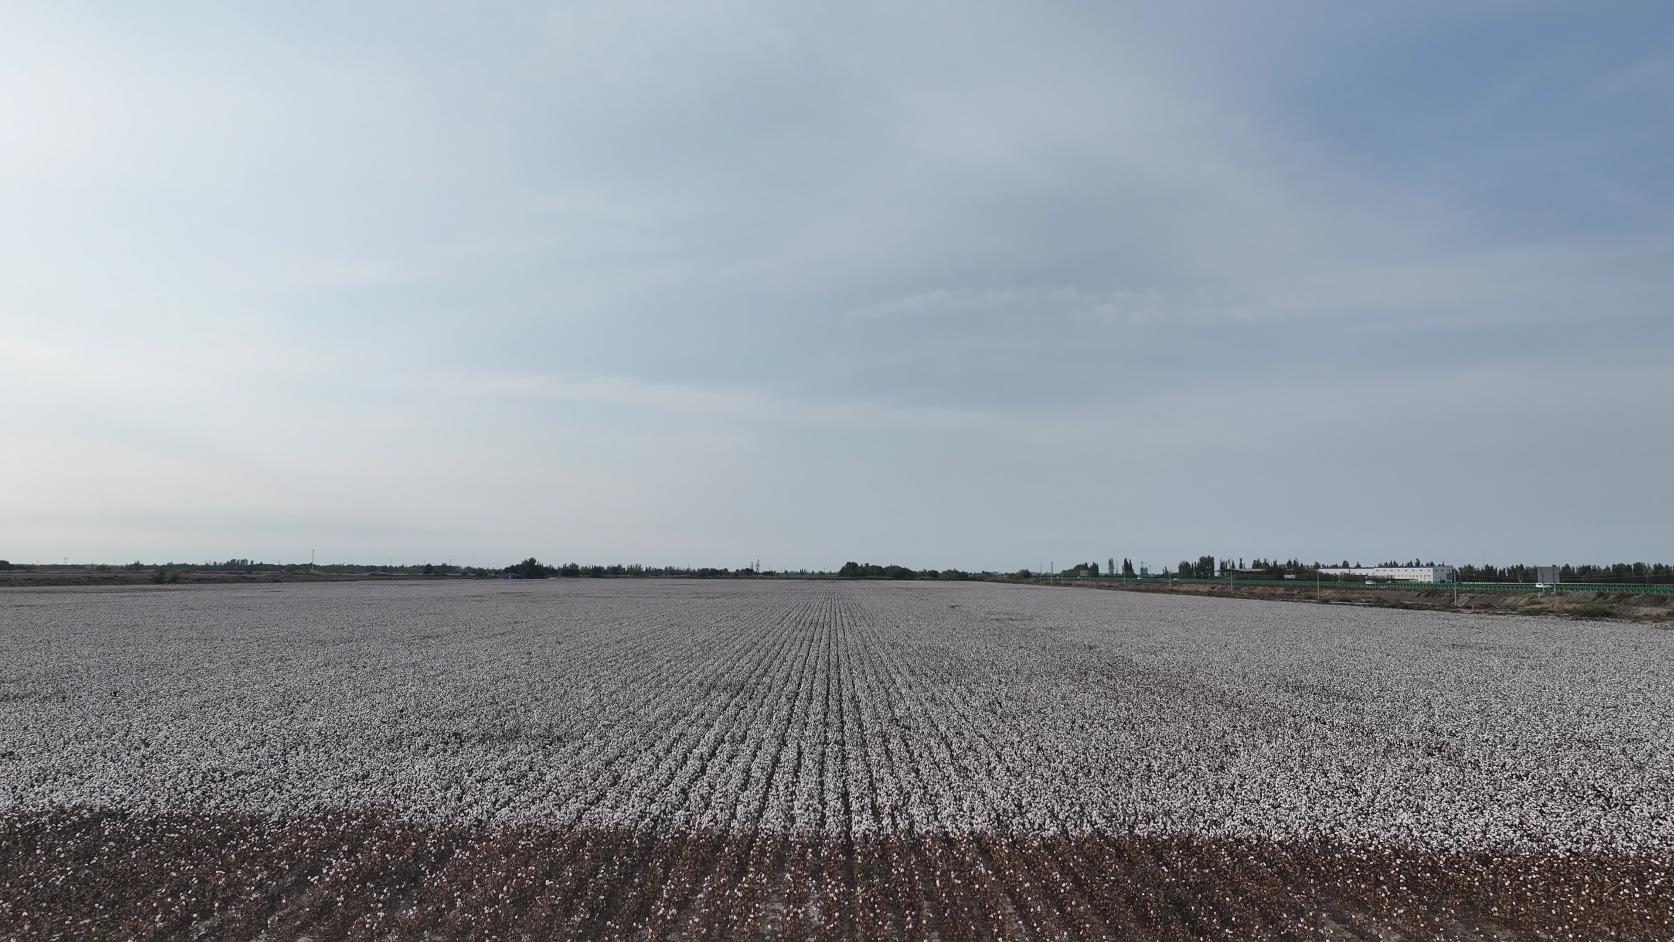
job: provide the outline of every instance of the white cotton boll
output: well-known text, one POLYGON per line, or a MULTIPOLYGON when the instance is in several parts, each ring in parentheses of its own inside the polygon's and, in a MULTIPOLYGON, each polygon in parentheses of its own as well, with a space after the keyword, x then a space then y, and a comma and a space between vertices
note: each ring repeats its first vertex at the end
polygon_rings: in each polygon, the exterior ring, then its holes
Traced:
POLYGON ((161 595, 137 627, 107 598, 70 594, 5 614, 10 694, 0 704, 0 809, 88 805, 135 810, 298 815, 383 807, 420 820, 842 834, 1172 832, 1245 838, 1401 841, 1441 848, 1665 848, 1674 844, 1670 796, 1634 785, 1674 763, 1672 647, 1666 636, 1627 626, 1096 593, 1055 593, 993 585, 677 585, 678 603, 645 596, 642 584, 601 582, 584 596, 557 584, 549 597, 497 598, 498 586, 450 585, 417 600, 401 585, 288 586, 258 598, 242 588, 161 595), (74 660, 27 641, 48 632, 74 660))

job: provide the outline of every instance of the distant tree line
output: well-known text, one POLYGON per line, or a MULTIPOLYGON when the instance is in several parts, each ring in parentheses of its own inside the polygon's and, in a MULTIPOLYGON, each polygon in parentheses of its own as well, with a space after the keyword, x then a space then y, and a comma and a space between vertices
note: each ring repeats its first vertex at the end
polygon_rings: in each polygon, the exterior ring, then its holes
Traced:
POLYGON ((501 575, 514 578, 571 578, 638 577, 661 578, 796 578, 819 574, 806 570, 778 572, 760 570, 753 565, 730 569, 715 567, 678 567, 674 566, 654 567, 635 564, 584 565, 573 562, 557 565, 547 565, 532 557, 497 571, 501 575))
MULTIPOLYGON (((154 582, 177 582, 182 573, 202 572, 417 576, 431 577, 594 578, 621 577, 678 578, 830 578, 833 572, 804 570, 762 571, 757 563, 734 568, 715 567, 645 566, 641 564, 546 564, 533 557, 499 568, 433 563, 394 565, 339 563, 324 564, 263 562, 240 556, 219 561, 147 563, 138 560, 122 566, 75 564, 19 564, 0 559, 0 571, 127 570, 138 573, 149 571, 154 582)), ((1320 574, 1322 568, 1362 568, 1361 561, 1326 562, 1257 557, 1248 561, 1205 554, 1194 560, 1181 560, 1174 570, 1165 566, 1153 576, 1188 578, 1303 578, 1350 582, 1359 576, 1320 574)), ((1667 563, 1623 562, 1608 564, 1560 564, 1559 580, 1572 583, 1667 583, 1674 580, 1674 566, 1667 563)), ((839 578, 905 580, 1034 579, 1037 575, 1027 567, 1011 573, 971 572, 958 569, 914 569, 896 564, 885 565, 847 561, 834 574, 839 578)), ((1534 583, 1540 578, 1535 564, 1468 564, 1456 566, 1461 582, 1534 583)), ((1112 559, 1102 569, 1098 562, 1079 562, 1056 573, 1059 578, 1138 577, 1131 558, 1112 559)), ((1382 567, 1420 567, 1437 565, 1416 557, 1410 560, 1385 560, 1376 564, 1382 567)))
MULTIPOLYGON (((1155 576, 1208 579, 1227 577, 1284 579, 1302 577, 1327 581, 1352 581, 1359 576, 1319 573, 1324 568, 1365 568, 1361 561, 1326 562, 1257 557, 1248 561, 1205 554, 1194 560, 1181 560, 1175 568, 1163 567, 1155 576)), ((1633 562, 1609 564, 1564 564, 1558 567, 1561 582, 1588 583, 1666 582, 1674 578, 1674 566, 1664 563, 1633 562)), ((1537 566, 1533 564, 1496 565, 1488 564, 1468 564, 1455 567, 1461 582, 1535 582, 1538 578, 1537 566)), ((1057 572, 1059 578, 1086 578, 1100 576, 1100 565, 1095 562, 1081 562, 1057 572)), ((1439 564, 1416 557, 1410 560, 1384 560, 1374 564, 1379 567, 1431 567, 1439 564)), ((1137 578, 1132 559, 1122 558, 1119 567, 1120 577, 1137 578)), ((1034 573, 1024 568, 1006 577, 1013 579, 1033 579, 1034 573)), ((1115 576, 1116 559, 1112 558, 1104 571, 1107 576, 1115 576)))
POLYGON ((971 573, 957 569, 937 570, 933 569, 915 570, 899 565, 882 565, 850 561, 843 564, 837 571, 838 577, 854 579, 931 580, 966 580, 973 577, 971 573))
MULTIPOLYGON (((185 572, 276 573, 304 573, 313 572, 340 575, 353 575, 373 573, 404 575, 491 575, 498 571, 490 568, 428 563, 395 565, 391 564, 341 563, 274 563, 258 561, 247 558, 232 558, 227 560, 196 563, 169 561, 165 563, 147 563, 137 560, 120 567, 130 571, 139 571, 159 567, 185 572)), ((99 564, 91 567, 98 571, 110 570, 110 566, 99 564)))
MULTIPOLYGON (((1591 583, 1659 582, 1674 578, 1674 566, 1664 563, 1633 562, 1608 564, 1564 564, 1559 567, 1560 582, 1591 583)), ((1487 564, 1468 564, 1457 567, 1460 581, 1536 582, 1538 576, 1537 567, 1529 564, 1498 566, 1487 564)))

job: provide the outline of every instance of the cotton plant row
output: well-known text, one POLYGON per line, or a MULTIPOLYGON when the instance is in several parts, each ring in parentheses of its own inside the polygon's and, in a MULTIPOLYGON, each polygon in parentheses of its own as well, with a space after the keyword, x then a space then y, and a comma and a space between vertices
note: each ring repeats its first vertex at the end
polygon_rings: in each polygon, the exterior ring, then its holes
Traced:
POLYGON ((1012 938, 1271 939, 1361 937, 1674 938, 1667 858, 1442 854, 1367 845, 1263 844, 1126 836, 1001 837, 989 835, 860 836, 843 841, 751 832, 651 834, 556 827, 494 828, 429 824, 370 814, 294 817, 212 815, 153 817, 76 810, 0 814, 0 918, 8 938, 344 938, 587 938, 1008 939, 1012 938))
POLYGON ((97 593, 9 593, 0 606, 0 812, 76 807, 148 812, 277 815, 377 811, 420 822, 520 824, 644 833, 694 832, 832 839, 910 835, 1163 835, 1468 849, 1670 850, 1674 836, 1674 636, 1640 627, 964 584, 941 586, 853 583, 688 583, 625 581, 545 584, 343 585, 97 593))

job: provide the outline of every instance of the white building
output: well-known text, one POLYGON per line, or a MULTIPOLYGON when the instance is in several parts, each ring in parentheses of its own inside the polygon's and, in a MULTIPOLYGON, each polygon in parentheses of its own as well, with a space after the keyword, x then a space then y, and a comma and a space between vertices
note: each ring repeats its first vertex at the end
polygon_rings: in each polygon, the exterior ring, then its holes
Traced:
POLYGON ((1429 583, 1452 583, 1456 578, 1456 568, 1449 566, 1422 566, 1418 567, 1322 567, 1319 571, 1324 574, 1342 575, 1376 581, 1399 581, 1429 583))

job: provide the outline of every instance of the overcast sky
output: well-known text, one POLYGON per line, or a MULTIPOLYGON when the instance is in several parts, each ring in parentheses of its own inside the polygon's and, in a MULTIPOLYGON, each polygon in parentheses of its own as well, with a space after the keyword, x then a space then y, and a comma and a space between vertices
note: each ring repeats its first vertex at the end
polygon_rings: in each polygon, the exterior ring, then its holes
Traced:
POLYGON ((5 4, 0 14, 0 557, 15 561, 211 559, 504 562, 517 558, 825 568, 849 559, 982 569, 1126 556, 1158 566, 1201 554, 1441 561, 1674 560, 1674 16, 1666 4, 1418 3, 696 3, 422 4, 5 4))

